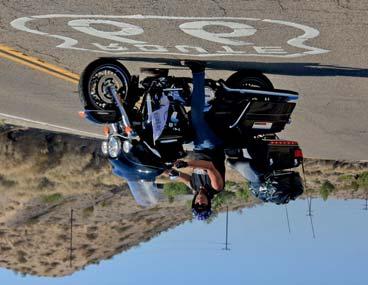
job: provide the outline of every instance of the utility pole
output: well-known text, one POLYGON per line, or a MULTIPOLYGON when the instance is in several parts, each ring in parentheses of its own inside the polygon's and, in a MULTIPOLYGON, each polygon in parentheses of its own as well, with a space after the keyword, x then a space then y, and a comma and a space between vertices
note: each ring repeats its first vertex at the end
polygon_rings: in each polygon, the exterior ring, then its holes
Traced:
POLYGON ((313 238, 314 239, 316 238, 315 233, 313 221, 312 216, 313 216, 312 213, 312 198, 310 195, 308 198, 307 196, 308 207, 307 216, 309 216, 312 232, 313 238))
POLYGON ((288 229, 290 235, 291 233, 291 231, 289 218, 287 206, 285 204, 285 210, 287 221, 288 229))
POLYGON ((226 214, 226 228, 225 243, 225 248, 222 249, 228 251, 231 249, 229 248, 228 247, 228 207, 227 205, 226 214))
POLYGON ((73 251, 73 209, 71 209, 70 216, 70 240, 69 257, 69 266, 72 267, 73 251))
POLYGON ((367 212, 368 208, 368 200, 367 193, 365 199, 365 204, 363 210, 366 210, 367 212))

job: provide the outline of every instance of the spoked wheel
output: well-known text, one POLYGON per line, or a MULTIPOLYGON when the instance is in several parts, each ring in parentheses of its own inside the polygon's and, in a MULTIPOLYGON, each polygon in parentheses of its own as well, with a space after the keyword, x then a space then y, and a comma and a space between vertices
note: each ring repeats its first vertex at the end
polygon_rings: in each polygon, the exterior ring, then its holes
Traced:
POLYGON ((256 89, 267 90, 272 90, 274 89, 273 85, 269 79, 264 75, 260 72, 251 70, 242 70, 244 71, 239 71, 233 74, 227 79, 225 83, 228 87, 241 89, 242 88, 256 89))
POLYGON ((102 58, 97 60, 96 60, 88 65, 81 76, 79 84, 79 94, 85 109, 95 110, 112 111, 109 116, 104 117, 104 116, 96 114, 99 117, 96 119, 102 123, 106 123, 117 120, 119 111, 108 89, 110 86, 114 86, 118 93, 118 97, 123 101, 127 98, 128 90, 130 82, 130 75, 127 69, 120 63, 117 60, 109 58, 102 58))

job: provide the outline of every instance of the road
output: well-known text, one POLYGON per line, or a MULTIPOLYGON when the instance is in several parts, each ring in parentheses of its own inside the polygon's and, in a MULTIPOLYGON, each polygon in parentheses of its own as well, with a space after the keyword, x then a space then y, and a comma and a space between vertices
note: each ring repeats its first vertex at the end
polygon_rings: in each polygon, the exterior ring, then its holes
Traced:
MULTIPOLYGON (((141 66, 159 66, 169 58, 199 58, 208 62, 208 77, 225 78, 236 70, 243 68, 257 69, 265 73, 277 88, 294 90, 302 94, 293 116, 293 122, 282 135, 300 141, 306 157, 345 160, 368 160, 368 95, 368 58, 366 53, 368 40, 368 3, 364 1, 343 0, 303 1, 141 1, 68 1, 59 4, 41 0, 29 3, 24 1, 3 1, 0 5, 0 19, 1 43, 17 50, 78 74, 92 60, 100 56, 113 56, 125 58, 124 62, 132 73, 136 73, 141 66)), ((44 122, 43 127, 86 135, 100 134, 100 128, 85 123, 76 115, 79 107, 75 84, 3 58, 0 61, 0 113, 25 118, 29 121, 12 118, 22 124, 38 124, 30 121, 44 122)), ((183 74, 186 70, 175 70, 174 73, 183 74)))

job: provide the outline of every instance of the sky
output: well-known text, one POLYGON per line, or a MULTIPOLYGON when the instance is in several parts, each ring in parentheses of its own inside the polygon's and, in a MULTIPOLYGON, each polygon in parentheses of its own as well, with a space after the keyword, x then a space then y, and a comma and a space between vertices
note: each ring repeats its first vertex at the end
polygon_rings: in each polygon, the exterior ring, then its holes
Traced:
POLYGON ((187 222, 162 234, 148 242, 115 256, 111 260, 101 261, 99 265, 91 265, 69 277, 58 278, 22 277, 9 270, 0 269, 0 284, 79 284, 172 284, 176 285, 194 283, 199 284, 247 284, 305 284, 368 284, 368 277, 366 271, 368 249, 366 245, 368 230, 367 224, 368 211, 362 211, 364 200, 326 200, 315 199, 312 204, 314 225, 316 238, 313 238, 310 221, 307 215, 307 200, 292 201, 287 206, 290 223, 290 234, 288 228, 285 206, 267 204, 237 212, 229 212, 229 251, 224 251, 226 214, 221 214, 210 225, 199 221, 187 222))

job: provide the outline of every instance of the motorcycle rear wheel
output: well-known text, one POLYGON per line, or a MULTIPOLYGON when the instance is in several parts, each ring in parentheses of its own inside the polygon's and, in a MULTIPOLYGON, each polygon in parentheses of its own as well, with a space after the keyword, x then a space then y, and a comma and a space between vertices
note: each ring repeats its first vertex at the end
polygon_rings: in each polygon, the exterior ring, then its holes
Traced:
POLYGON ((233 88, 239 89, 244 88, 256 89, 267 90, 273 90, 274 88, 273 84, 271 82, 265 75, 260 72, 252 70, 242 70, 233 74, 227 79, 225 83, 228 87, 233 88))
POLYGON ((85 69, 80 77, 79 86, 79 93, 80 99, 85 109, 89 110, 104 111, 114 111, 107 114, 99 113, 97 112, 93 115, 98 122, 102 123, 110 123, 118 121, 120 118, 120 112, 108 90, 107 87, 113 84, 118 92, 118 96, 124 101, 127 96, 131 77, 127 69, 118 61, 112 58, 100 58, 90 63, 85 69))

